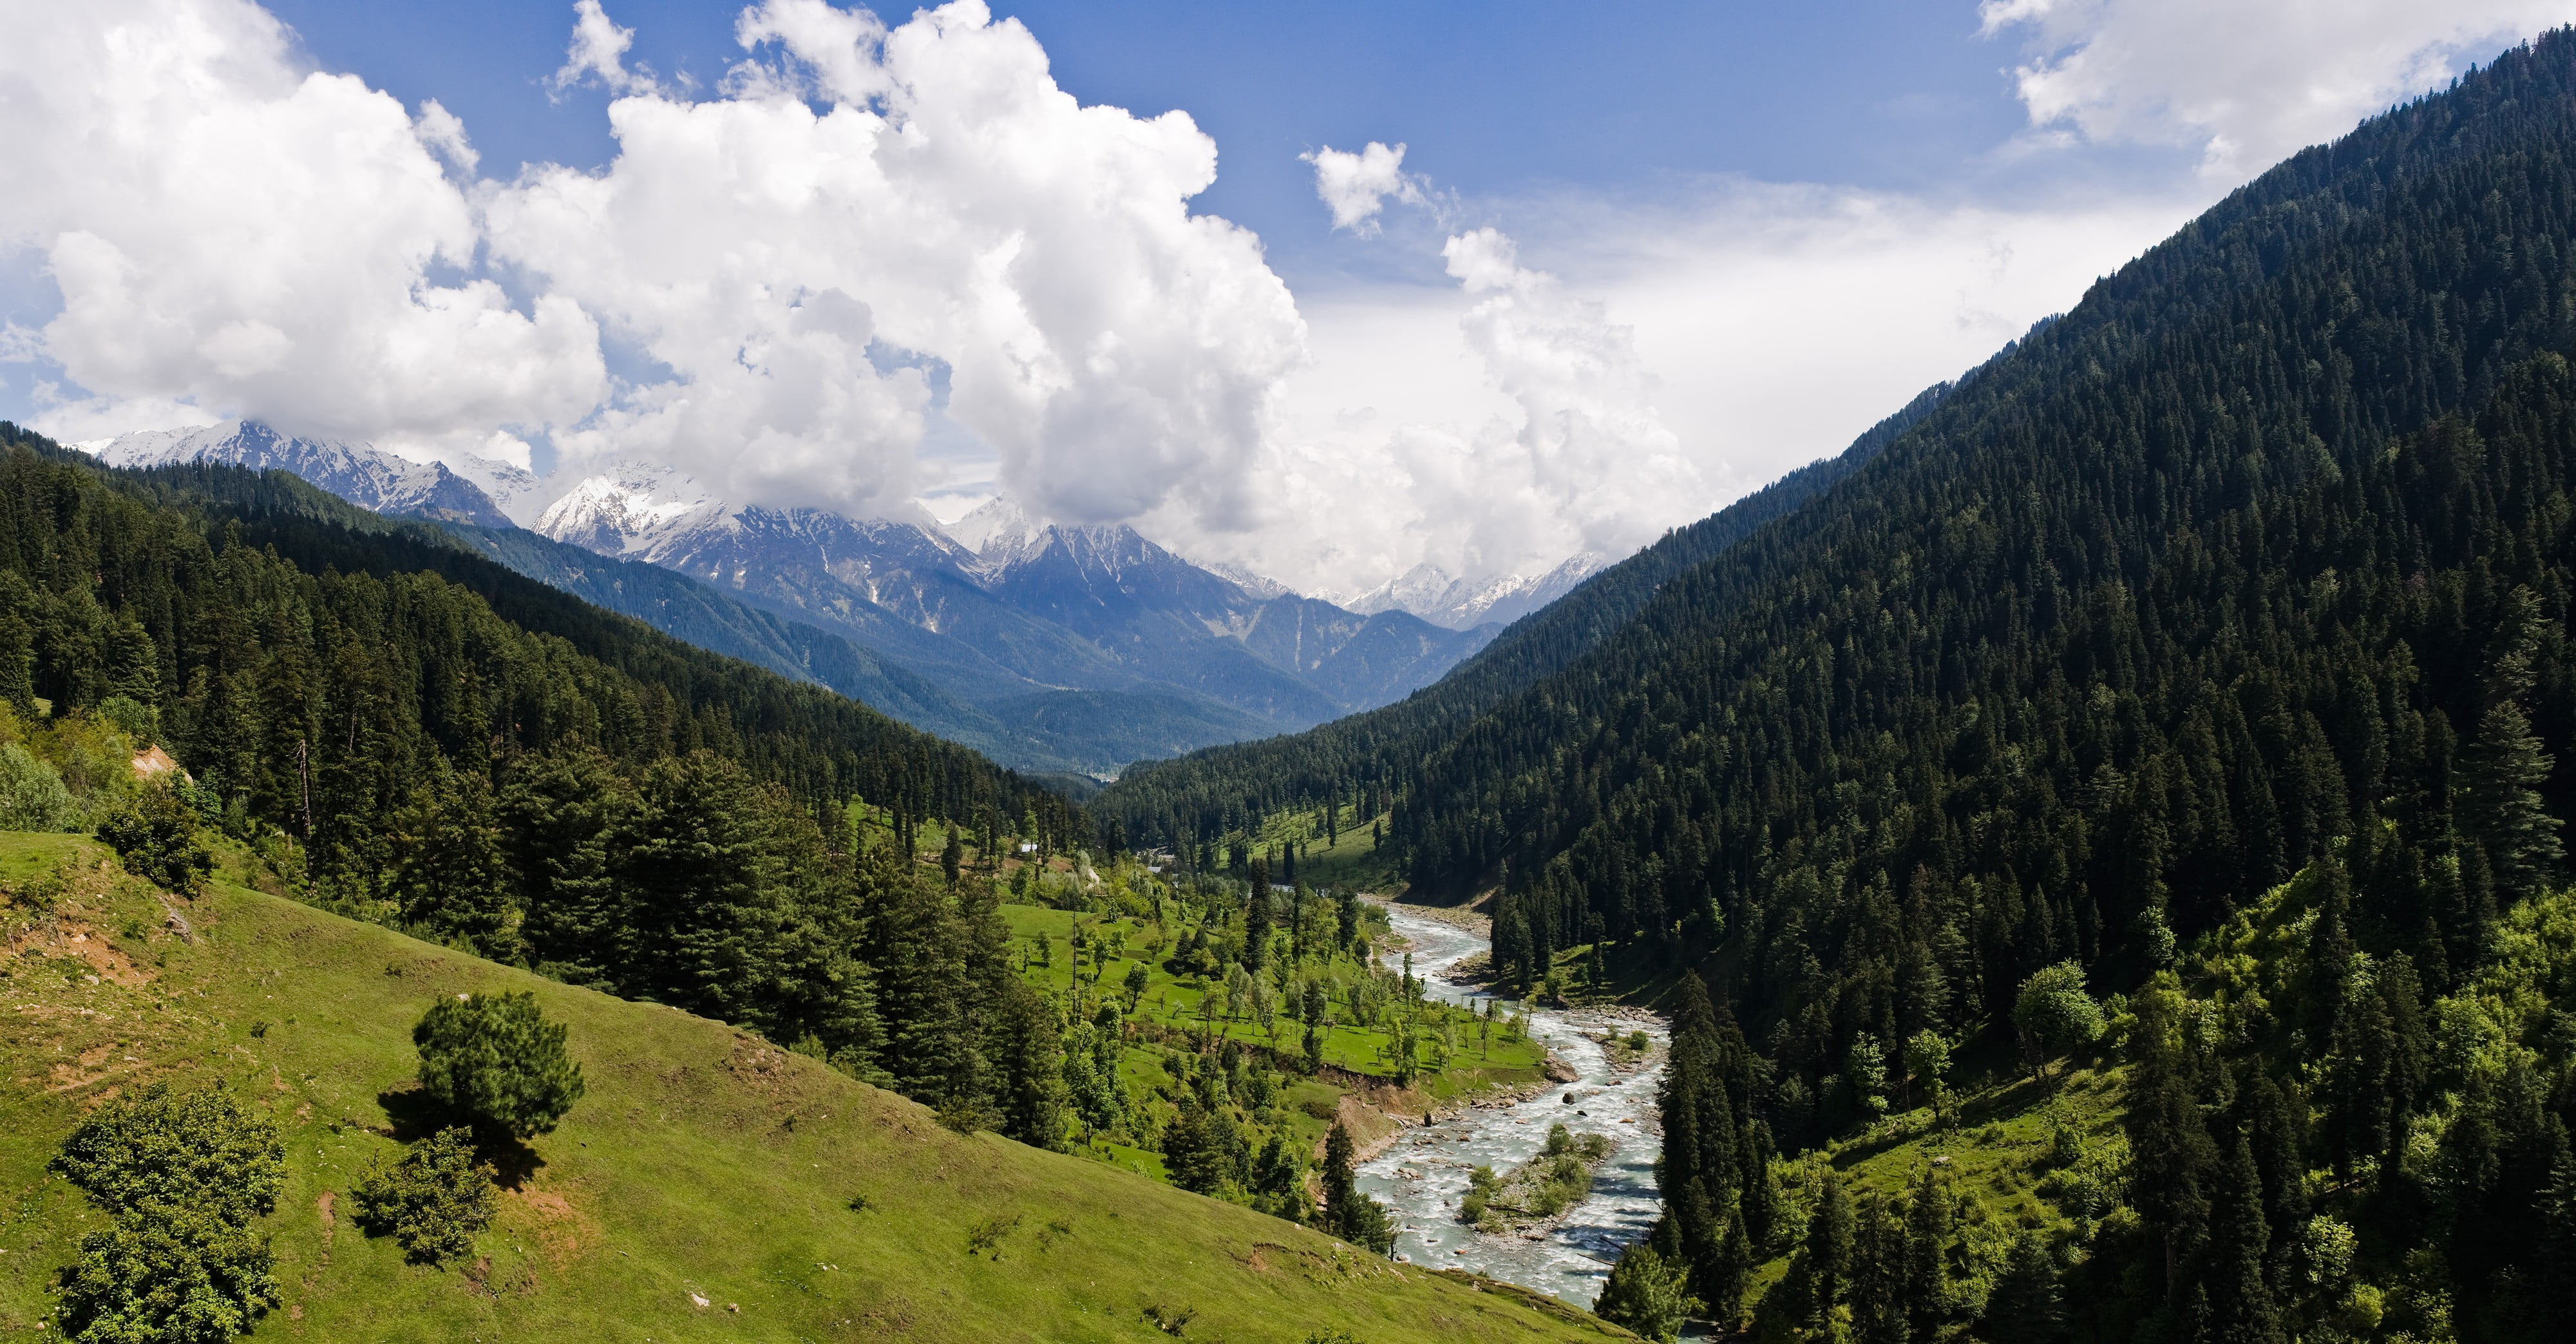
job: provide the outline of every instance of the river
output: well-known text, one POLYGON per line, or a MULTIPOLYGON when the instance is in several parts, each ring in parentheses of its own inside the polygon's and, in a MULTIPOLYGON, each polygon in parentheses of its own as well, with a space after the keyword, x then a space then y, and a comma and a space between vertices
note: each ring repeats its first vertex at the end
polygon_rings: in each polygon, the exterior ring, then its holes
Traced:
MULTIPOLYGON (((1358 1169, 1361 1189, 1385 1203, 1398 1227, 1397 1258, 1429 1266, 1454 1266, 1532 1288, 1589 1309, 1622 1247, 1646 1234, 1661 1210, 1653 1168, 1660 1141, 1656 1097, 1668 1038, 1662 1025, 1594 1010, 1555 1010, 1530 1008, 1531 1032, 1580 1077, 1517 1104, 1464 1107, 1429 1126, 1405 1130, 1390 1147, 1358 1169), (1472 1169, 1483 1164, 1504 1176, 1536 1154, 1556 1121, 1576 1132, 1608 1135, 1614 1150, 1598 1171, 1592 1194, 1545 1232, 1497 1235, 1482 1234, 1457 1221, 1472 1169), (1647 1067, 1622 1075, 1613 1071, 1604 1048, 1583 1033, 1615 1030, 1624 1034, 1642 1027, 1654 1043, 1647 1067)), ((1494 995, 1443 977, 1461 959, 1489 949, 1485 937, 1392 904, 1386 907, 1395 932, 1410 942, 1415 971, 1432 999, 1479 1008, 1494 995)), ((1384 956, 1389 967, 1401 967, 1401 951, 1384 956)), ((1505 1010, 1523 1006, 1506 998, 1505 1010)))

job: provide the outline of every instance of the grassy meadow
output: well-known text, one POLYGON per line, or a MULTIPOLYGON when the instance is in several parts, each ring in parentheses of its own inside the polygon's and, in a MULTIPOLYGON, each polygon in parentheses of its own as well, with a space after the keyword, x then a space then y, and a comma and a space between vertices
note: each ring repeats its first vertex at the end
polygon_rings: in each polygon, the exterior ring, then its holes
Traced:
MULTIPOLYGON (((1335 1329, 1364 1342, 1617 1338, 1617 1330, 1517 1291, 1390 1264, 1264 1214, 1181 1192, 1104 1162, 941 1129, 924 1108, 716 1022, 560 984, 219 880, 193 902, 173 899, 118 871, 104 848, 78 836, 0 834, 0 933, 0 1194, 0 1338, 40 1338, 48 1329, 56 1277, 103 1218, 45 1164, 87 1108, 151 1082, 235 1088, 283 1128, 291 1175, 263 1229, 275 1238, 281 1299, 254 1337, 343 1341, 995 1339, 1304 1341, 1335 1329), (469 1265, 441 1270, 409 1265, 389 1240, 362 1236, 347 1214, 348 1187, 371 1158, 422 1129, 409 1028, 427 1005, 446 995, 530 989, 550 1017, 567 1023, 589 1090, 558 1130, 503 1158, 502 1212, 469 1265)), ((1012 907, 1014 926, 1037 930, 1061 912, 1012 907)), ((1157 986, 1177 1010, 1183 986, 1157 986)))

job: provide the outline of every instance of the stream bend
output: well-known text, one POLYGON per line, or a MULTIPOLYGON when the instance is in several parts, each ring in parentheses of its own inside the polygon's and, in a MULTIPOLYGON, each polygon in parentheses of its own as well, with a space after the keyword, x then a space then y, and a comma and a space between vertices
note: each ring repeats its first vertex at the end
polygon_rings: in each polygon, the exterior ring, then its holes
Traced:
MULTIPOLYGON (((1390 1147, 1358 1169, 1359 1187, 1385 1204, 1399 1229, 1396 1258, 1432 1267, 1457 1267, 1526 1286, 1587 1308, 1596 1300, 1621 1247, 1646 1235, 1661 1211, 1654 1166, 1660 1144, 1656 1099, 1669 1043, 1663 1023, 1589 1009, 1529 1008, 1531 1033, 1580 1076, 1518 1103, 1475 1105, 1443 1114, 1436 1124, 1404 1131, 1390 1147), (1551 1124, 1559 1121, 1579 1135, 1598 1132, 1612 1139, 1614 1150, 1597 1172, 1593 1193, 1543 1232, 1500 1235, 1478 1233, 1457 1220, 1472 1169, 1485 1164, 1502 1176, 1526 1162, 1541 1149, 1551 1124), (1603 1047, 1583 1033, 1643 1029, 1653 1042, 1646 1066, 1624 1074, 1614 1071, 1603 1047)), ((1386 907, 1395 932, 1407 940, 1427 997, 1479 1009, 1499 996, 1446 978, 1458 961, 1490 948, 1484 936, 1391 904, 1386 907)), ((1391 969, 1401 967, 1401 951, 1383 957, 1391 969)), ((1504 998, 1500 1011, 1518 1010, 1520 1001, 1504 998)))

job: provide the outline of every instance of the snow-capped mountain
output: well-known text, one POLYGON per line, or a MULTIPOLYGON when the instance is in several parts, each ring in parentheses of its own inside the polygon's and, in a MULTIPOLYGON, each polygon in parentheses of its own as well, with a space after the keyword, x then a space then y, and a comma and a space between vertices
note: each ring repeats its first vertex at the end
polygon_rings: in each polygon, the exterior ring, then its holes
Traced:
POLYGON ((1610 563, 1604 555, 1580 552, 1542 575, 1516 575, 1474 585, 1426 562, 1345 604, 1352 610, 1367 613, 1402 610, 1449 629, 1464 630, 1487 624, 1506 625, 1555 601, 1610 563))
POLYGON ((254 470, 283 469, 357 506, 384 514, 502 527, 514 525, 492 490, 515 497, 536 485, 532 474, 509 464, 474 458, 459 469, 444 462, 417 462, 365 445, 288 436, 256 421, 235 420, 200 428, 141 432, 73 445, 115 467, 143 467, 195 462, 225 463, 254 470))
POLYGON ((367 445, 300 439, 249 421, 79 445, 115 467, 200 462, 284 470, 367 510, 452 524, 467 546, 522 573, 766 665, 850 665, 827 681, 867 691, 889 711, 1023 760, 1062 760, 1064 750, 1167 753, 1308 725, 1408 695, 1481 647, 1491 630, 1444 630, 1400 609, 1358 613, 1246 573, 1220 573, 1188 561, 1125 526, 1071 526, 1037 521, 1005 499, 990 502, 945 530, 916 505, 904 517, 857 519, 814 507, 739 506, 668 466, 622 462, 567 484, 486 459, 418 463, 367 445), (716 590, 665 589, 567 558, 572 548, 614 561, 643 562, 716 590), (815 655, 832 636, 856 653, 815 655), (543 503, 525 532, 511 514, 543 503), (801 626, 762 625, 776 616, 801 626))
POLYGON ((577 483, 536 521, 537 532, 607 555, 646 560, 740 592, 756 604, 884 644, 887 617, 963 646, 991 666, 1036 685, 1096 689, 1167 685, 1281 726, 1303 725, 1400 696, 1440 675, 1482 643, 1482 637, 1433 628, 1401 612, 1360 615, 1268 584, 1257 590, 1191 563, 1124 526, 1074 526, 1036 521, 1006 498, 989 501, 943 530, 928 520, 855 520, 822 510, 733 507, 665 468, 622 467, 577 483))

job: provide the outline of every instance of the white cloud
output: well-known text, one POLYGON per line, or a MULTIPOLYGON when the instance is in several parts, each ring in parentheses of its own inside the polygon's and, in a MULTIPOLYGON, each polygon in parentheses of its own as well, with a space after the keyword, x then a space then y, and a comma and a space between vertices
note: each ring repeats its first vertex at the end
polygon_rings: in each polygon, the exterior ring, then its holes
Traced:
POLYGON ((63 302, 29 351, 55 363, 83 394, 59 393, 35 422, 72 434, 167 426, 174 416, 255 415, 302 433, 468 442, 503 424, 537 425, 579 417, 595 402, 602 375, 594 323, 570 300, 546 296, 523 312, 490 280, 431 283, 432 264, 471 265, 477 237, 472 209, 426 144, 461 150, 461 128, 427 108, 418 127, 398 102, 354 79, 301 69, 278 22, 243 0, 96 0, 77 6, 16 6, 0 24, 0 124, 33 131, 0 138, 0 245, 39 252, 63 302))
POLYGON ((563 65, 547 81, 549 89, 559 98, 569 88, 595 84, 617 94, 646 94, 658 91, 658 83, 649 67, 627 68, 624 58, 633 41, 633 31, 613 23, 599 0, 575 0, 576 22, 563 65))
POLYGON ((2208 175, 2233 180, 2255 173, 2302 147, 2341 135, 2362 119, 2404 98, 2438 87, 2477 54, 2576 17, 2567 0, 2034 0, 1984 0, 1979 9, 1987 36, 2017 31, 2026 41, 2029 61, 2014 72, 2034 127, 2073 132, 2093 141, 2176 145, 2199 150, 2208 175))
POLYGON ((1349 597, 1424 562, 1474 582, 1544 571, 1577 551, 1621 556, 1672 525, 1703 515, 1716 502, 1713 491, 1654 407, 1655 380, 1636 350, 1633 329, 1612 321, 1606 305, 1571 291, 1555 277, 1520 265, 1514 240, 1490 227, 1449 237, 1442 254, 1461 291, 1444 302, 1371 307, 1354 327, 1366 348, 1350 365, 1393 381, 1373 389, 1342 384, 1336 394, 1396 391, 1398 412, 1349 410, 1351 399, 1329 399, 1333 413, 1307 416, 1283 437, 1265 471, 1274 525, 1235 536, 1194 535, 1186 518, 1156 518, 1150 525, 1191 552, 1291 578, 1315 591, 1349 597))
POLYGON ((1452 238, 1445 254, 1457 291, 1353 289, 1304 300, 1315 364, 1291 381, 1282 451, 1268 475, 1282 525, 1235 536, 1198 537, 1179 519, 1152 523, 1189 553, 1239 563, 1327 595, 1355 596, 1423 562, 1474 581, 1536 572, 1587 546, 1615 554, 1666 524, 1696 519, 1787 470, 1835 451, 1928 385, 1957 376, 2191 216, 2200 197, 2159 196, 2020 210, 1935 205, 1904 196, 1728 181, 1678 203, 1566 199, 1508 202, 1518 239, 1479 230, 1452 238), (1579 424, 1566 450, 1528 440, 1531 424, 1579 424), (1565 273, 1553 282, 1534 277, 1524 258, 1535 250, 1565 273), (1551 415, 1555 406, 1586 407, 1592 420, 1551 415))
POLYGON ((460 172, 469 176, 473 174, 479 162, 479 155, 473 148, 462 121, 434 98, 424 102, 414 124, 414 133, 422 144, 438 154, 460 172))
POLYGON ((1419 181, 1401 170, 1406 147, 1402 142, 1392 147, 1372 140, 1359 152, 1339 151, 1327 146, 1300 156, 1301 160, 1314 165, 1317 195, 1330 210, 1334 228, 1372 237, 1378 230, 1376 219, 1389 196, 1406 203, 1420 204, 1427 198, 1419 181))
POLYGON ((487 198, 490 246, 637 343, 676 376, 628 391, 589 428, 556 441, 578 453, 644 454, 681 465, 731 497, 885 509, 908 499, 930 391, 918 363, 935 359, 950 373, 946 414, 997 450, 1006 486, 1034 512, 1083 523, 1132 517, 1175 497, 1214 528, 1246 519, 1251 465, 1269 433, 1279 380, 1303 360, 1303 323, 1250 232, 1187 207, 1215 178, 1216 145, 1182 112, 1141 119, 1115 107, 1083 107, 1055 84, 1035 38, 971 0, 923 12, 895 29, 815 0, 768 0, 737 27, 755 58, 728 75, 726 97, 691 102, 656 93, 620 98, 609 111, 621 154, 599 174, 547 167, 487 198))

